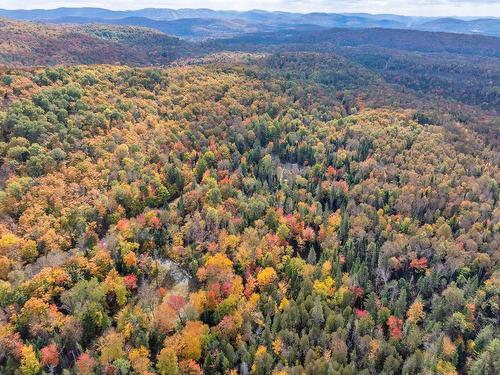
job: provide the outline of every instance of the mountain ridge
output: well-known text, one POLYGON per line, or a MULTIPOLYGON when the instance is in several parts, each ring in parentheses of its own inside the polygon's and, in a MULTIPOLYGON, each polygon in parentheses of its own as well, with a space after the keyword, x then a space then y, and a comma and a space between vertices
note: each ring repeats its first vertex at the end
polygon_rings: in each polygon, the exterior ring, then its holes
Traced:
MULTIPOLYGON (((212 28, 220 30, 220 34, 213 31, 205 35, 201 32, 190 31, 186 37, 197 38, 215 38, 235 34, 236 30, 231 30, 231 24, 224 28, 224 22, 233 22, 237 20, 243 24, 240 34, 253 32, 255 28, 279 30, 305 24, 328 28, 337 27, 362 28, 383 27, 397 29, 408 29, 478 34, 500 36, 500 19, 492 17, 478 17, 473 19, 458 17, 419 17, 388 14, 348 13, 334 13, 322 12, 300 13, 261 10, 257 9, 245 11, 227 10, 216 10, 205 8, 182 8, 178 9, 164 8, 146 8, 134 10, 113 10, 102 8, 85 7, 77 8, 62 7, 53 9, 34 9, 30 10, 16 9, 12 10, 0 9, 0 16, 23 20, 29 20, 60 23, 71 18, 78 17, 78 23, 116 23, 125 24, 137 17, 147 19, 141 21, 142 25, 159 29, 157 21, 168 21, 183 20, 184 28, 189 27, 189 19, 198 19, 211 20, 212 28), (450 18, 457 21, 450 22, 450 18)), ((184 38, 186 33, 176 33, 175 29, 170 29, 170 33, 184 38)))

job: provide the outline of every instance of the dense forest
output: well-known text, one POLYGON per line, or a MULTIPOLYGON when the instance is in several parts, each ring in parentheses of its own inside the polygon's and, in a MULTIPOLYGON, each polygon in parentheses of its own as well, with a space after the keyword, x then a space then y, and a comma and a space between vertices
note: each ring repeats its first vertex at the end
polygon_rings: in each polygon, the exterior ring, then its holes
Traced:
MULTIPOLYGON (((452 374, 497 375, 500 371, 500 159, 498 131, 499 49, 481 53, 436 51, 362 44, 319 52, 305 41, 261 47, 256 40, 252 51, 239 39, 191 44, 156 32, 116 26, 49 26, 31 23, 33 30, 16 31, 17 21, 2 21, 1 33, 12 37, 9 48, 0 52, 4 62, 13 55, 17 65, 53 65, 65 60, 64 54, 40 54, 33 36, 52 30, 52 47, 64 38, 88 38, 124 55, 101 49, 95 59, 82 61, 74 50, 67 49, 67 64, 51 67, 3 67, 0 76, 0 374, 72 374, 207 374, 256 375, 452 374), (130 64, 151 65, 176 61, 172 66, 140 67, 113 65, 115 58, 126 55, 130 64), (152 35, 164 49, 145 48, 152 35), (18 45, 20 35, 29 42, 18 45)), ((498 47, 499 39, 474 37, 498 47)), ((469 48, 483 49, 479 42, 469 48)))
POLYGON ((41 66, 63 64, 113 64, 146 65, 166 64, 189 53, 190 47, 186 42, 151 29, 132 27, 94 24, 77 26, 73 25, 53 25, 31 22, 23 22, 0 18, 0 64, 4 66, 41 66))

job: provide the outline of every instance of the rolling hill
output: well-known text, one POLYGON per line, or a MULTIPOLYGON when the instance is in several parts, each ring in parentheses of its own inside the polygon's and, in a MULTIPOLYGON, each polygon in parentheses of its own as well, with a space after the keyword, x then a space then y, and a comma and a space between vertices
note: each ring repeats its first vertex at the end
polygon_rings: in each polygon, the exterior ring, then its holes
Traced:
POLYGON ((301 32, 291 30, 286 33, 266 33, 250 34, 228 39, 205 42, 205 49, 214 51, 223 50, 273 53, 278 52, 314 52, 341 55, 350 61, 359 64, 380 75, 388 82, 394 83, 419 92, 425 97, 434 94, 463 103, 477 105, 500 112, 500 97, 497 84, 500 80, 500 38, 487 36, 428 32, 409 30, 375 29, 329 29, 328 30, 301 32))
POLYGON ((55 25, 0 19, 0 62, 5 65, 14 66, 50 65, 80 63, 102 63, 144 65, 165 64, 189 52, 189 45, 185 42, 155 30, 129 26, 95 25, 72 26, 66 25, 55 25))
POLYGON ((331 29, 301 32, 303 31, 290 30, 286 32, 262 33, 247 34, 229 39, 208 42, 207 45, 236 49, 246 48, 250 49, 269 48, 286 45, 287 48, 325 51, 345 47, 371 46, 399 50, 425 52, 448 53, 489 57, 500 57, 500 38, 489 36, 417 31, 413 30, 398 30, 378 28, 372 29, 360 29, 335 28, 331 29))
POLYGON ((434 20, 418 25, 418 30, 435 31, 443 31, 456 33, 479 34, 496 36, 500 36, 500 20, 496 19, 490 19, 462 20, 454 18, 442 18, 440 19, 434 20))

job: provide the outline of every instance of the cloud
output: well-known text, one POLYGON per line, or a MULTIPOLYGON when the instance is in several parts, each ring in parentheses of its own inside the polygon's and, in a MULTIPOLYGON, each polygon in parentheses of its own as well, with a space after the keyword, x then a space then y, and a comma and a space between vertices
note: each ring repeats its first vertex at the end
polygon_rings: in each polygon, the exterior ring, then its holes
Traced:
POLYGON ((139 1, 131 0, 26 0, 21 3, 17 0, 1 0, 0 7, 14 9, 22 7, 27 9, 40 8, 73 7, 83 7, 88 6, 112 9, 135 9, 148 7, 171 8, 193 8, 234 9, 238 10, 259 9, 305 12, 321 11, 326 12, 353 12, 390 13, 412 15, 443 16, 449 15, 466 16, 493 16, 500 17, 500 0, 494 0, 303 0, 238 0, 234 1, 220 0, 145 0, 139 1))

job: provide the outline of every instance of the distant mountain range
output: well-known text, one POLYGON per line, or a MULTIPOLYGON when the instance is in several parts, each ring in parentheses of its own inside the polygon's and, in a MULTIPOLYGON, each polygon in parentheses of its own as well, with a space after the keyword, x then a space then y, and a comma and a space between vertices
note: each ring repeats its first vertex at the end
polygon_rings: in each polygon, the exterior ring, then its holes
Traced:
POLYGON ((0 17, 6 17, 21 20, 28 20, 55 23, 63 23, 82 24, 99 23, 138 26, 153 28, 174 36, 191 39, 198 39, 232 37, 248 33, 268 31, 295 30, 316 30, 339 27, 346 28, 381 28, 404 29, 490 35, 500 37, 500 19, 496 18, 463 19, 453 18, 414 17, 386 14, 374 15, 362 13, 352 14, 314 13, 305 14, 285 12, 272 12, 260 10, 242 11, 220 11, 208 9, 163 9, 149 8, 137 10, 117 11, 99 8, 59 8, 46 10, 10 10, 0 9, 0 17))

